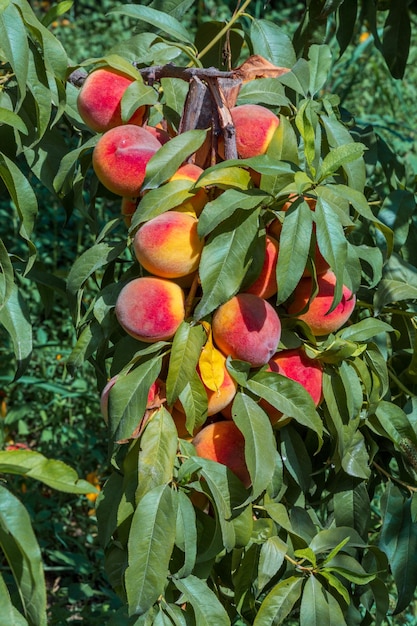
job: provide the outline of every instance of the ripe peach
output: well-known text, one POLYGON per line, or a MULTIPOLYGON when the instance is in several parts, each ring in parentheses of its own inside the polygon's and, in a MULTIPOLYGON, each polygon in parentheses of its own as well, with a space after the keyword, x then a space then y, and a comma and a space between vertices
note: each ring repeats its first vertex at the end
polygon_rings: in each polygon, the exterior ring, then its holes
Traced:
POLYGON ((294 291, 292 299, 287 308, 288 313, 295 316, 299 319, 304 321, 310 328, 312 333, 316 336, 320 337, 336 331, 344 325, 350 317, 354 309, 356 300, 355 295, 349 290, 347 286, 343 286, 342 298, 340 302, 332 312, 328 313, 332 303, 333 299, 336 281, 336 276, 330 269, 317 277, 318 289, 318 293, 311 301, 306 312, 301 313, 308 303, 312 289, 312 278, 308 277, 302 278, 294 291))
POLYGON ((149 160, 161 146, 160 142, 150 133, 141 127, 130 124, 127 124, 110 129, 101 136, 93 151, 93 167, 98 178, 105 187, 117 195, 129 197, 138 197, 145 175, 146 166, 149 160))
POLYGON ((214 313, 212 323, 213 338, 218 348, 226 355, 230 355, 234 358, 249 362, 252 367, 262 366, 270 359, 277 349, 281 334, 281 324, 278 315, 273 307, 265 300, 256 295, 248 293, 240 293, 221 305, 214 313))
POLYGON ((166 131, 158 126, 154 126, 146 125, 143 127, 149 132, 159 141, 161 145, 163 145, 168 142, 171 138, 167 131, 166 131))
MULTIPOLYGON (((313 259, 312 259, 315 265, 317 275, 325 272, 329 269, 329 265, 322 255, 316 242, 315 247, 315 251, 313 259)), ((277 218, 268 225, 268 232, 279 241, 282 228, 282 222, 277 218)), ((310 268, 307 265, 303 273, 303 277, 311 276, 310 268)), ((313 224, 313 233, 315 229, 315 224, 313 224)))
POLYGON ((139 340, 152 343, 158 341, 170 339, 174 335, 184 318, 185 312, 184 308, 185 300, 183 290, 174 282, 157 277, 148 276, 133 279, 122 288, 117 299, 115 309, 116 316, 123 329, 130 335, 139 340))
MULTIPOLYGON (((79 113, 84 122, 93 130, 97 132, 103 132, 120 125, 123 124, 121 116, 121 99, 126 90, 134 81, 132 77, 112 68, 108 67, 94 70, 87 77, 79 93, 77 101, 77 105, 79 113)), ((141 125, 143 121, 146 111, 146 106, 140 106, 133 114, 127 123, 141 125)))
POLYGON ((278 257, 279 243, 272 237, 267 234, 265 245, 265 256, 263 266, 258 277, 246 291, 248 293, 254 294, 265 299, 272 297, 277 291, 276 269, 278 257))
POLYGON ((142 225, 136 233, 133 242, 133 247, 135 255, 140 264, 149 272, 157 276, 165 278, 175 278, 187 275, 195 271, 198 267, 204 242, 197 233, 198 220, 188 214, 175 211, 168 211, 150 220, 142 225))
POLYGON ((138 198, 123 197, 121 204, 121 214, 123 217, 125 224, 129 227, 131 223, 132 216, 136 210, 138 202, 138 198))
MULTIPOLYGON (((239 157, 243 159, 265 154, 274 133, 280 122, 279 119, 272 111, 261 105, 253 104, 245 104, 236 106, 231 109, 231 115, 235 128, 237 152, 239 157)), ((220 137, 218 149, 220 156, 224 158, 224 140, 220 137)))
MULTIPOLYGON (((202 381, 206 391, 208 400, 208 410, 207 415, 210 416, 214 415, 219 412, 220 412, 232 402, 237 390, 237 383, 230 375, 226 367, 226 357, 219 352, 219 355, 223 365, 223 370, 224 374, 222 383, 221 383, 216 391, 206 386, 203 379, 202 381)), ((201 379, 202 378, 200 368, 197 368, 201 379)))
MULTIPOLYGON (((282 210, 286 212, 299 197, 299 195, 295 193, 288 195, 288 201, 283 205, 282 210)), ((304 196, 303 198, 306 203, 307 203, 311 210, 315 211, 316 202, 317 202, 316 198, 308 196, 304 196)))
POLYGON ((251 484, 251 479, 246 465, 245 456, 245 441, 242 434, 233 421, 219 421, 206 426, 193 438, 193 442, 197 455, 203 458, 212 460, 227 466, 242 482, 247 489, 251 484))
MULTIPOLYGON (((197 190, 193 197, 185 201, 173 210, 194 214, 198 216, 208 201, 208 197, 204 188, 197 190)), ((200 167, 191 163, 186 163, 179 167, 179 168, 170 179, 171 181, 178 180, 189 180, 193 182, 197 181, 204 170, 200 167)))

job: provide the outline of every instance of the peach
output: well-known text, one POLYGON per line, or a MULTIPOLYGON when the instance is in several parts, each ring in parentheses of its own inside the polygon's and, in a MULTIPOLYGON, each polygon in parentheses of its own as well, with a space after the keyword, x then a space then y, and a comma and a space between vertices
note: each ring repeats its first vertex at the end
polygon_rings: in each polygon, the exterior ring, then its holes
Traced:
POLYGON ((157 277, 149 276, 133 279, 123 287, 118 296, 115 307, 115 313, 120 325, 130 335, 139 340, 149 343, 171 339, 184 319, 185 311, 185 300, 184 293, 180 286, 171 281, 157 277))
MULTIPOLYGON (((280 122, 278 117, 272 111, 261 105, 253 104, 244 104, 236 106, 231 109, 231 115, 235 128, 237 152, 239 157, 243 159, 265 154, 271 141, 272 137, 280 122)), ((224 159, 224 140, 220 137, 218 149, 220 156, 224 159)))
POLYGON ((217 346, 225 355, 229 355, 233 358, 249 362, 253 368, 266 364, 276 351, 281 335, 281 324, 277 312, 267 301, 257 295, 246 293, 240 293, 221 305, 214 313, 212 323, 213 338, 217 346))
POLYGON ((129 124, 110 129, 102 135, 94 148, 92 157, 93 167, 98 178, 105 187, 117 195, 129 197, 138 197, 145 175, 146 166, 149 160, 161 146, 160 142, 150 133, 141 127, 129 124))
MULTIPOLYGON (((322 255, 316 242, 314 255, 312 260, 313 260, 317 274, 321 274, 325 272, 329 269, 329 265, 322 255)), ((268 225, 267 231, 271 234, 279 241, 282 228, 282 222, 277 218, 268 225)), ((303 277, 311 276, 310 268, 307 265, 303 273, 303 277)), ((315 224, 313 224, 313 232, 315 232, 315 224)))
POLYGON ((267 235, 265 243, 265 253, 264 262, 260 273, 257 279, 246 290, 247 293, 254 294, 265 299, 268 299, 277 293, 276 267, 277 265, 279 245, 276 239, 268 235, 267 235))
MULTIPOLYGON (((323 367, 317 360, 309 358, 302 348, 296 348, 283 350, 275 354, 268 363, 267 371, 276 372, 289 378, 301 384, 311 396, 316 407, 321 403, 322 397, 323 367)), ((282 417, 282 413, 263 399, 260 402, 260 406, 268 413, 271 423, 274 424, 282 417)))
POLYGON ((289 314, 293 315, 307 324, 313 334, 318 337, 325 336, 336 331, 344 325, 350 317, 355 307, 356 298, 347 286, 343 286, 341 301, 332 312, 328 312, 331 306, 333 299, 336 281, 336 276, 330 269, 324 273, 317 276, 318 292, 313 298, 308 306, 308 309, 303 313, 300 312, 306 307, 312 292, 313 282, 311 277, 302 278, 295 289, 291 300, 286 308, 289 314))
POLYGON ((138 202, 138 198, 134 198, 124 197, 121 203, 121 214, 123 217, 126 226, 130 227, 131 221, 133 215, 136 210, 138 202))
MULTIPOLYGON (((292 205, 300 196, 295 193, 288 195, 288 199, 285 203, 282 208, 283 211, 287 211, 292 205)), ((316 203, 317 201, 315 197, 305 196, 303 196, 304 201, 307 203, 311 210, 315 210, 316 203)))
POLYGON ((168 211, 144 223, 136 233, 133 242, 133 250, 138 261, 148 272, 163 278, 176 278, 188 275, 195 271, 198 267, 204 242, 197 233, 198 220, 188 214, 175 211, 168 211))
MULTIPOLYGON (((132 77, 112 68, 108 67, 94 70, 87 77, 78 95, 77 104, 79 113, 84 122, 93 130, 97 132, 103 132, 123 124, 121 113, 121 103, 122 97, 126 90, 134 81, 132 77)), ((140 106, 126 123, 142 125, 146 112, 146 106, 140 106)))
MULTIPOLYGON (((190 213, 199 216, 206 203, 208 202, 208 197, 204 188, 196 190, 196 191, 192 198, 185 201, 173 210, 190 213)), ((200 176, 204 171, 201 167, 191 163, 186 163, 179 167, 179 168, 170 179, 171 181, 178 180, 189 180, 193 182, 197 181, 200 176)))
POLYGON ((245 456, 245 441, 243 435, 232 420, 214 422, 204 427, 193 439, 193 444, 196 450, 198 456, 218 462, 228 467, 242 482, 247 489, 251 484, 251 479, 246 465, 245 456))
POLYGON ((154 126, 146 125, 143 127, 149 132, 159 141, 161 145, 163 145, 168 142, 171 138, 167 131, 166 131, 162 128, 158 126, 154 126))

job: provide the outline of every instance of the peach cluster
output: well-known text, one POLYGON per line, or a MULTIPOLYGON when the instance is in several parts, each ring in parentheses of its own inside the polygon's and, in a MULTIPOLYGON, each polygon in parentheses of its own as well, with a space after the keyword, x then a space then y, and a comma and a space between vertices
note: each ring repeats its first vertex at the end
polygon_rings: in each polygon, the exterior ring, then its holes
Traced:
MULTIPOLYGON (((317 247, 314 259, 315 279, 306 270, 290 299, 280 307, 276 306, 278 264, 282 223, 278 218, 267 224, 261 268, 257 277, 219 305, 206 320, 193 322, 203 324, 207 337, 195 370, 201 381, 206 401, 205 424, 188 432, 186 409, 177 398, 170 407, 159 392, 166 382, 163 375, 149 388, 147 409, 153 408, 155 393, 171 414, 180 437, 191 439, 197 455, 225 464, 249 488, 251 481, 245 459, 245 439, 233 420, 233 402, 239 386, 227 367, 227 358, 246 362, 248 369, 262 368, 292 379, 304 387, 317 407, 322 401, 323 368, 318 360, 309 358, 303 348, 284 349, 280 343, 283 316, 303 321, 318 341, 337 330, 348 321, 355 307, 355 295, 344 285, 341 302, 332 309, 336 277, 317 247)), ((115 315, 121 330, 141 343, 171 342, 184 320, 193 321, 193 310, 201 295, 199 272, 206 241, 199 236, 198 223, 209 198, 207 189, 194 189, 187 201, 140 224, 132 234, 131 243, 132 257, 139 272, 120 289, 115 305, 115 315)), ((92 130, 101 133, 93 152, 93 167, 98 178, 107 189, 122 198, 121 212, 128 225, 143 193, 142 188, 148 162, 163 144, 171 140, 165 128, 148 126, 147 107, 139 107, 128 120, 122 120, 121 100, 135 79, 111 68, 100 68, 90 73, 79 94, 78 106, 81 117, 92 130)), ((278 116, 264 106, 248 104, 232 107, 231 114, 235 129, 238 157, 244 159, 265 154, 280 123, 278 116)), ((202 174, 204 169, 190 162, 181 165, 170 180, 188 180, 192 185, 202 174)), ((287 419, 263 397, 258 402, 274 426, 287 419)), ((113 377, 104 388, 101 397, 101 407, 104 418, 108 421, 109 397, 117 377, 113 377)), ((284 216, 298 196, 290 196, 281 211, 284 216)), ((220 138, 217 146, 219 159, 224 159, 224 141, 220 138)), ((307 197, 310 210, 315 211, 315 198, 307 197)), ((259 184, 259 179, 253 174, 253 184, 259 184)))

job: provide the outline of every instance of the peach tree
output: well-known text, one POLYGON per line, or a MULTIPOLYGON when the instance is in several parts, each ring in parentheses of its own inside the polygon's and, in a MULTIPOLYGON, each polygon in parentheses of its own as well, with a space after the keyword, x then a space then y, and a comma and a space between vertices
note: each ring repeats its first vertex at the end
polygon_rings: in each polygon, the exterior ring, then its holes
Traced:
MULTIPOLYGON (((416 472, 417 466, 415 303, 417 296, 413 177, 373 127, 358 125, 327 87, 337 55, 331 46, 314 42, 324 24, 334 21, 341 54, 355 32, 357 3, 311 1, 293 39, 271 20, 248 18, 246 1, 228 24, 206 21, 192 34, 180 21, 193 2, 167 2, 164 9, 125 3, 112 11, 131 20, 132 37, 110 48, 105 56, 74 65, 47 26, 72 3, 60 2, 40 23, 24 0, 0 2, 2 85, 0 96, 0 175, 19 218, 19 254, 1 245, 2 306, 0 320, 10 338, 20 376, 31 354, 31 325, 22 279, 34 281, 45 298, 62 285, 37 256, 35 178, 55 194, 65 212, 80 211, 96 241, 67 270, 65 286, 75 337, 68 368, 90 362, 97 378, 97 415, 108 424, 108 474, 97 503, 98 531, 108 578, 123 603, 118 624, 252 624, 259 626, 288 623, 382 624, 389 612, 400 613, 412 602, 417 582, 416 472)), ((407 5, 388 11, 385 40, 379 41, 376 4, 364 2, 379 45, 395 75, 402 75, 407 54, 407 5)))

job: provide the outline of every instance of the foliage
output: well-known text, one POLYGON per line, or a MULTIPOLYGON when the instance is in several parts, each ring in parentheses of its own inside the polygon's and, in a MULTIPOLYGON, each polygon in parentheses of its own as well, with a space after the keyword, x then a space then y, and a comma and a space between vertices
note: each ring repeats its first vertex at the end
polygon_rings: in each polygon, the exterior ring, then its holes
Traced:
MULTIPOLYGON (((415 242, 415 179, 373 126, 360 124, 339 106, 339 98, 330 90, 334 57, 329 46, 314 42, 335 22, 340 51, 345 50, 357 27, 355 3, 311 1, 292 39, 270 20, 244 18, 238 11, 228 24, 228 57, 236 68, 252 53, 290 71, 278 76, 258 78, 241 85, 238 102, 261 103, 276 111, 282 121, 265 156, 208 163, 196 186, 167 182, 182 162, 199 149, 206 132, 187 128, 157 153, 149 164, 141 198, 128 233, 120 216, 120 200, 105 190, 91 170, 91 150, 97 140, 78 116, 73 70, 80 70, 50 29, 56 13, 46 14, 42 24, 23 0, 0 3, 2 86, 0 94, 0 176, 14 208, 10 227, 0 247, 4 374, 10 385, 10 350, 16 361, 12 384, 17 388, 28 375, 33 349, 32 316, 40 307, 69 309, 77 340, 66 363, 73 375, 91 363, 99 391, 114 374, 119 377, 110 394, 108 438, 110 473, 98 499, 97 516, 99 537, 110 582, 122 602, 115 624, 281 624, 291 617, 302 625, 321 620, 343 624, 382 624, 391 608, 398 614, 410 604, 417 584, 415 508, 417 431, 416 426, 415 310, 417 297, 415 242), (201 330, 221 304, 244 287, 255 271, 267 224, 276 216, 282 221, 276 305, 283 320, 282 348, 300 345, 324 366, 324 401, 317 410, 299 385, 241 361, 228 359, 228 368, 239 387, 231 412, 245 439, 245 453, 252 484, 247 490, 226 466, 198 457, 191 442, 177 436, 170 410, 178 396, 183 401, 189 434, 205 419, 205 394, 190 376, 197 363, 201 330), (199 270, 202 287, 190 295, 190 314, 172 340, 146 345, 127 336, 118 325, 113 309, 122 285, 144 271, 132 259, 130 244, 140 223, 171 209, 201 186, 209 186, 211 196, 199 219, 199 233, 207 239, 199 270), (314 271, 310 249, 315 242, 337 277, 336 306, 345 283, 358 295, 351 323, 320 341, 283 309, 307 265, 314 271), (47 258, 37 237, 39 180, 70 221, 81 215, 80 253, 67 272, 47 258), (135 439, 131 428, 145 412, 147 390, 158 375, 166 376, 168 402, 153 412, 135 439), (258 400, 265 399, 292 421, 273 429, 258 400), (207 496, 210 505, 202 510, 193 501, 196 492, 207 496), (254 187, 247 168, 260 174, 260 188, 254 187), (302 197, 306 195, 317 199, 314 215, 302 197), (289 211, 282 209, 291 194, 299 198, 289 211), (38 289, 34 302, 27 297, 28 284, 38 289)), ((191 3, 172 2, 155 5, 124 4, 110 12, 134 32, 99 58, 84 61, 88 69, 104 64, 124 68, 134 61, 139 69, 172 63, 203 69, 222 57, 226 35, 220 23, 207 21, 191 35, 180 15, 191 3), (201 34, 209 28, 212 35, 209 47, 201 34)), ((39 548, 23 506, 4 486, 0 542, 19 586, 17 600, 1 579, 1 593, 10 623, 46 624, 46 599, 39 548)), ((39 451, 0 451, 3 472, 30 475, 64 491, 88 493, 93 489, 60 462, 45 458, 39 451)), ((377 28, 378 4, 363 1, 360 16, 367 19, 376 42, 395 77, 403 74, 408 53, 409 14, 405 2, 387 12, 385 22, 391 33, 380 40, 377 28)), ((165 75, 147 88, 146 75, 137 73, 137 96, 152 107, 150 120, 165 120, 177 132, 186 106, 187 83, 165 75)), ((46 382, 52 391, 62 391, 58 383, 46 382)))

